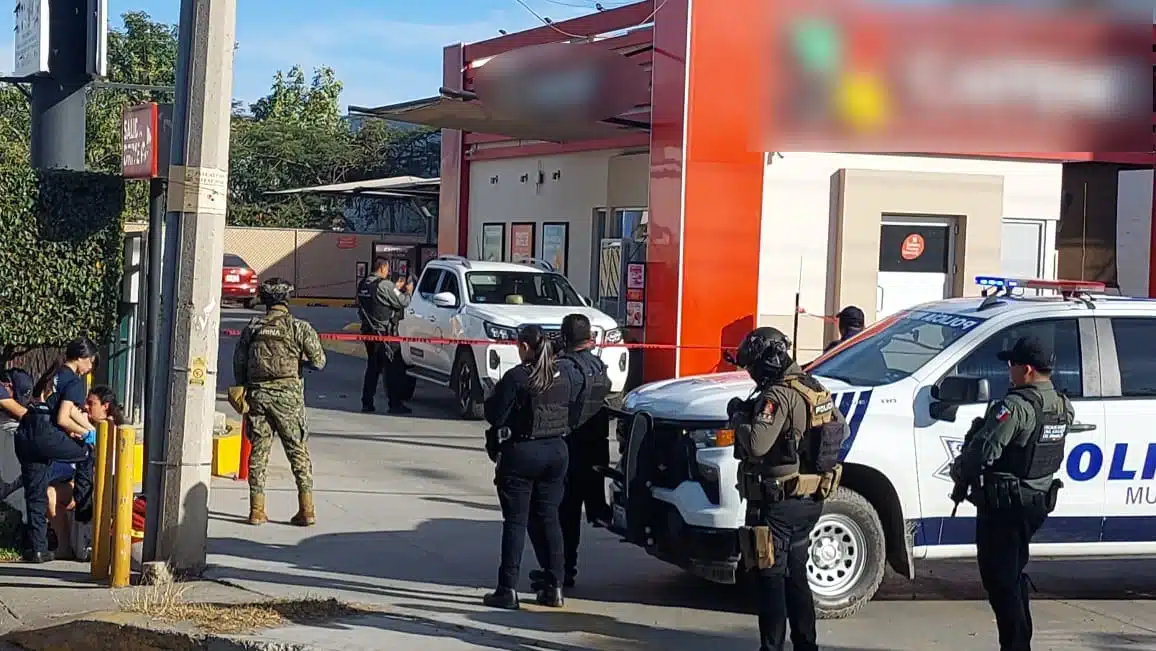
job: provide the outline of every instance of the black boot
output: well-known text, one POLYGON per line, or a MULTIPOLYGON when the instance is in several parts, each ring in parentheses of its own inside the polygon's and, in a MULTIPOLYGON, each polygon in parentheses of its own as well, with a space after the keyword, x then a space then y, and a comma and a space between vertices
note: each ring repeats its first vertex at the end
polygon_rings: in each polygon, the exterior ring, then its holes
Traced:
POLYGON ((28 549, 23 555, 23 560, 28 563, 39 564, 53 562, 55 559, 55 555, 50 551, 36 552, 28 549))
POLYGON ((538 604, 549 607, 560 608, 564 606, 564 600, 562 588, 558 587, 547 587, 537 591, 536 600, 538 604))
POLYGON ((485 595, 483 599, 483 604, 489 607, 511 610, 518 610, 520 606, 517 593, 512 589, 499 587, 493 592, 485 595))
POLYGON ((529 575, 531 580, 531 590, 536 593, 543 590, 553 587, 557 585, 557 581, 549 571, 545 570, 532 570, 529 575))
POLYGON ((565 588, 573 588, 575 585, 577 572, 576 568, 572 570, 567 570, 564 575, 563 586, 565 588))

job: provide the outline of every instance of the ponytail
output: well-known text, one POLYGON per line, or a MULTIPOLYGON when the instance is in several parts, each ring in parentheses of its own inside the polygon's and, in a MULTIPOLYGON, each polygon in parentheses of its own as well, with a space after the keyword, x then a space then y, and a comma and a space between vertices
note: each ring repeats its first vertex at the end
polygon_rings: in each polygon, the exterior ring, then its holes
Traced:
POLYGON ((530 393, 535 395, 543 393, 553 385, 557 369, 550 340, 541 327, 533 324, 519 330, 519 343, 526 345, 531 352, 532 356, 527 362, 530 368, 530 376, 527 387, 530 393))

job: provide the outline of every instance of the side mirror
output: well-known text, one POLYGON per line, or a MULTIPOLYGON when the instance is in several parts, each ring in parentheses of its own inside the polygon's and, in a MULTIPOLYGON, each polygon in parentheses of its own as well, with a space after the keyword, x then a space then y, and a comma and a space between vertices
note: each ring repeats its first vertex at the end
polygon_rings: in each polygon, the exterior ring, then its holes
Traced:
POLYGON ((987 403, 990 399, 990 387, 987 379, 962 376, 950 376, 943 379, 931 388, 931 397, 938 401, 957 405, 977 403, 987 403))
POLYGON ((453 308, 457 306, 457 298, 452 292, 441 292, 432 296, 431 301, 436 307, 443 308, 453 308))

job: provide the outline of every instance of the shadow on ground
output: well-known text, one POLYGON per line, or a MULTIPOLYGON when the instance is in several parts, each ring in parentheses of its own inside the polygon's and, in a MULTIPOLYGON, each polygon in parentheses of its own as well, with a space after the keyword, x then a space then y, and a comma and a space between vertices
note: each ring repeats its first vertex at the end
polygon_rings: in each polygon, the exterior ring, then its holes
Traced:
MULTIPOLYGON (((316 588, 337 587, 334 583, 345 583, 348 589, 397 597, 395 589, 374 580, 432 584, 458 588, 489 588, 494 583, 501 531, 500 521, 449 518, 427 520, 413 530, 322 534, 289 546, 234 538, 219 538, 212 542, 211 553, 285 566, 284 574, 237 567, 218 568, 223 575, 248 580, 316 588), (308 574, 326 573, 317 579, 308 574)), ((577 587, 568 593, 577 599, 750 614, 748 589, 709 583, 647 558, 642 551, 624 544, 620 547, 604 531, 587 529, 577 587), (634 554, 639 562, 625 562, 620 554, 634 554)), ((1103 600, 1149 598, 1156 584, 1150 562, 1119 559, 1090 561, 1037 561, 1028 569, 1039 590, 1033 598, 1103 600)), ((891 575, 879 593, 880 600, 985 600, 973 562, 924 563, 915 582, 891 575)), ((521 570, 524 578, 536 565, 528 543, 521 570)), ((468 503, 468 507, 485 508, 483 502, 468 503)), ((448 497, 446 502, 465 503, 448 497)), ((528 587, 528 579, 523 578, 523 589, 528 587)))

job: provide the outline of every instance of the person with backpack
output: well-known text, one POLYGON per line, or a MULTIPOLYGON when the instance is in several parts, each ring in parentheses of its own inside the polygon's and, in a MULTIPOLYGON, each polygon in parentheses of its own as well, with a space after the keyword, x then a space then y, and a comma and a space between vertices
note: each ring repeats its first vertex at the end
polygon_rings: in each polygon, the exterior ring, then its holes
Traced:
MULTIPOLYGON (((571 588, 575 585, 583 508, 588 522, 596 526, 604 526, 609 519, 610 508, 605 499, 605 482, 595 467, 609 465, 609 416, 604 403, 612 388, 605 364, 592 351, 594 345, 589 318, 577 313, 565 316, 561 328, 563 352, 556 357, 559 371, 565 374, 570 383, 568 448, 569 460, 565 491, 558 511, 563 534, 564 566, 563 588, 571 588)), ((544 558, 539 560, 544 570, 530 572, 535 586, 546 579, 544 558)), ((541 546, 541 532, 531 530, 531 541, 537 553, 541 546)))
POLYGON ((789 338, 776 328, 760 327, 747 334, 738 348, 735 365, 746 370, 757 386, 750 400, 734 399, 728 405, 728 428, 734 430, 735 456, 739 459, 738 486, 740 497, 747 502, 746 526, 739 530, 739 546, 745 567, 755 574, 760 651, 783 651, 789 619, 792 647, 796 651, 817 651, 816 615, 807 572, 810 535, 822 512, 824 500, 836 490, 841 476, 840 450, 847 433, 846 423, 829 392, 813 377, 805 373, 792 358, 789 338))
POLYGON ((48 545, 48 489, 58 464, 75 464, 74 474, 78 492, 86 483, 91 486, 93 456, 87 435, 71 435, 58 426, 58 410, 63 398, 56 392, 63 365, 55 364, 38 379, 33 389, 33 398, 19 424, 14 437, 16 455, 21 465, 21 476, 24 487, 27 518, 26 542, 23 557, 25 561, 32 563, 45 563, 56 559, 48 545))

